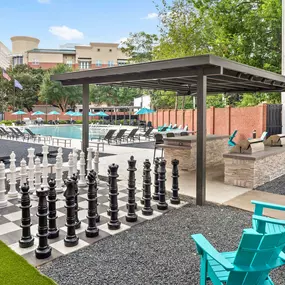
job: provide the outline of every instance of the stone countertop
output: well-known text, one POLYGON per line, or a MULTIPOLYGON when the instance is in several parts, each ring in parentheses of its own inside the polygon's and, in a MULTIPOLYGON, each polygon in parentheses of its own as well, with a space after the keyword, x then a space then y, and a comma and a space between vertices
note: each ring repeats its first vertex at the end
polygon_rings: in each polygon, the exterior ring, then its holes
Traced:
POLYGON ((222 156, 225 158, 231 158, 243 160, 256 160, 263 159, 263 158, 279 154, 285 152, 285 148, 283 147, 278 146, 276 147, 272 147, 266 146, 264 151, 259 151, 252 154, 231 153, 227 153, 222 156))
MULTIPOLYGON (((179 136, 175 137, 165 138, 164 139, 165 142, 171 144, 171 142, 196 142, 197 140, 197 136, 195 135, 191 135, 187 136, 179 136)), ((221 135, 207 135, 206 138, 207 141, 211 140, 215 140, 229 138, 229 136, 221 135)))

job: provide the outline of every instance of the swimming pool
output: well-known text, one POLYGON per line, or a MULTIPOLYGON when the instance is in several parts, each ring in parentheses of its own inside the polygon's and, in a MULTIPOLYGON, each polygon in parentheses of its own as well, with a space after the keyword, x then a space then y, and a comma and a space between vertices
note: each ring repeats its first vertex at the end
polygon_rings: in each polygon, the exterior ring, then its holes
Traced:
MULTIPOLYGON (((65 125, 63 126, 58 125, 54 126, 32 126, 30 127, 32 131, 36 134, 38 134, 48 136, 67 138, 76 139, 82 139, 82 126, 76 125, 65 125)), ((100 128, 97 129, 91 128, 89 130, 89 139, 96 139, 102 137, 106 133, 106 129, 100 128)))

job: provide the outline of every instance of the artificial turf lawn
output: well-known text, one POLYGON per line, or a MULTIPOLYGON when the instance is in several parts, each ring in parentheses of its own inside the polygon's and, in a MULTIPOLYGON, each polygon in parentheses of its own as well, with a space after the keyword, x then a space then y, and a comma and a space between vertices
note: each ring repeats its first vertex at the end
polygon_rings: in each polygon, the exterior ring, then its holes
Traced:
POLYGON ((56 285, 56 283, 47 277, 41 274, 36 268, 31 265, 22 257, 16 253, 1 241, 0 242, 0 284, 3 285, 56 285))

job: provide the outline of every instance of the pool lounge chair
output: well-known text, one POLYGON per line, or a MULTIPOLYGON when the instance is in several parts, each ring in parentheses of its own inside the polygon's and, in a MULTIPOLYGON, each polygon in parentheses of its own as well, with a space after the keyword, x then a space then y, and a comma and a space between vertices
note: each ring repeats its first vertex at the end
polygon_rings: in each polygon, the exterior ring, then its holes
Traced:
POLYGON ((136 129, 132 129, 130 133, 126 135, 124 135, 123 140, 126 140, 128 142, 129 140, 134 142, 136 138, 137 139, 140 141, 140 137, 141 136, 137 135, 136 134, 139 129, 137 127, 136 129))
MULTIPOLYGON (((98 141, 107 141, 107 142, 109 145, 112 140, 112 138, 116 131, 115 129, 110 129, 103 138, 99 138, 98 141)), ((91 141, 93 140, 91 137, 91 141)))
POLYGON ((9 127, 9 129, 11 132, 12 138, 19 139, 17 138, 22 138, 24 141, 25 137, 21 135, 15 130, 13 129, 15 128, 9 127))
POLYGON ((28 141, 30 139, 30 135, 28 133, 24 133, 18 128, 14 128, 15 131, 22 137, 23 137, 24 140, 26 138, 28 141))
POLYGON ((152 135, 153 129, 154 128, 149 128, 145 133, 141 134, 140 133, 140 137, 144 137, 146 139, 151 140, 149 139, 153 138, 153 133, 152 135))
POLYGON ((124 138, 124 135, 127 130, 125 129, 120 129, 115 136, 111 138, 111 141, 114 141, 117 145, 118 141, 120 144, 124 138))
POLYGON ((237 144, 232 140, 235 138, 238 131, 239 130, 234 130, 234 131, 230 137, 229 138, 228 142, 228 146, 234 146, 237 144))
POLYGON ((0 127, 0 129, 2 133, 2 135, 7 137, 8 138, 12 138, 12 132, 7 130, 6 128, 2 127, 0 127))
POLYGON ((168 126, 164 126, 166 127, 162 127, 159 131, 158 129, 159 132, 164 132, 168 130, 168 126))

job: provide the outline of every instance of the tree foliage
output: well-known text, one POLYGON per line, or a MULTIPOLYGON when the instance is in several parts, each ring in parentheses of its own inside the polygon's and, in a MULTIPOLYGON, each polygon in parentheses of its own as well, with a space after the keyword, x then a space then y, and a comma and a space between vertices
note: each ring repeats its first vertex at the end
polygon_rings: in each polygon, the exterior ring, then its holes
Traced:
POLYGON ((75 104, 82 102, 82 88, 79 86, 62 86, 60 82, 51 81, 50 76, 54 74, 59 74, 73 71, 72 68, 67 65, 63 64, 58 64, 57 66, 49 70, 45 75, 42 82, 40 90, 40 100, 47 103, 59 108, 64 112, 69 108, 74 108, 75 104))

